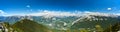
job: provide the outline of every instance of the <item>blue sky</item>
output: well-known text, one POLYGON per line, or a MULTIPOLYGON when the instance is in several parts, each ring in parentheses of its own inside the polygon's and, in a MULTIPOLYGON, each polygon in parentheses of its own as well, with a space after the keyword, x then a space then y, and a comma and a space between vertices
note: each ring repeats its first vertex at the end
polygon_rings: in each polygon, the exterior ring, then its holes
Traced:
POLYGON ((40 10, 48 10, 52 11, 50 10, 55 11, 67 11, 71 12, 76 10, 81 11, 87 11, 96 12, 100 12, 109 13, 107 12, 114 13, 119 13, 120 11, 119 12, 120 8, 120 0, 0 0, 0 10, 1 10, 6 13, 9 14, 25 14, 38 12, 40 10), (109 7, 110 10, 108 10, 109 7))

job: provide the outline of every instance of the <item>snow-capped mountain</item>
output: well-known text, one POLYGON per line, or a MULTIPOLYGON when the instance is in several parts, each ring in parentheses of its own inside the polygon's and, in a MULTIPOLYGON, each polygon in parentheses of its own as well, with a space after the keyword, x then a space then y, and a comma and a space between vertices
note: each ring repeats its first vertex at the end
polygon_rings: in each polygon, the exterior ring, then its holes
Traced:
POLYGON ((96 25, 100 25, 103 29, 108 29, 106 28, 111 26, 109 25, 114 25, 116 23, 120 22, 120 20, 119 16, 114 15, 110 14, 108 14, 106 15, 108 16, 104 15, 96 14, 98 15, 93 14, 95 15, 88 15, 78 19, 72 23, 71 28, 72 29, 80 29, 85 28, 94 29, 96 25), (112 16, 109 16, 107 15, 111 15, 112 16), (100 16, 99 17, 99 15, 100 15, 100 16))

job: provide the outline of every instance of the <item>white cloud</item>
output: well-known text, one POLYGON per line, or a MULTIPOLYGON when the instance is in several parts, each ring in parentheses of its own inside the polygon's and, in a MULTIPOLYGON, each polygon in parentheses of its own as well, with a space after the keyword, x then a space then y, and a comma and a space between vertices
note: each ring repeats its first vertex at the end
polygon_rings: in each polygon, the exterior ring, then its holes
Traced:
POLYGON ((0 14, 4 14, 5 12, 2 10, 0 10, 0 14))
POLYGON ((60 16, 77 16, 81 15, 77 13, 67 12, 55 11, 43 10, 45 11, 41 11, 37 13, 28 14, 30 15, 37 16, 43 16, 47 17, 60 16))
MULTIPOLYGON (((12 16, 16 15, 17 17, 17 15, 22 16, 43 16, 47 18, 51 17, 49 18, 56 16, 57 17, 70 16, 79 16, 77 17, 81 16, 85 16, 84 15, 86 16, 88 15, 92 15, 105 16, 111 16, 107 13, 94 12, 86 11, 80 12, 82 11, 76 11, 76 10, 72 12, 59 11, 55 11, 45 10, 40 10, 39 12, 27 14, 7 14, 5 15, 12 16)), ((6 13, 1 10, 0 11, 0 14, 3 14, 6 13)))
POLYGON ((28 14, 28 15, 35 16, 44 16, 46 18, 50 18, 55 16, 59 17, 68 16, 79 16, 77 17, 82 16, 87 16, 91 15, 100 16, 112 16, 110 14, 106 13, 94 12, 86 11, 82 12, 80 11, 68 12, 56 11, 42 10, 44 11, 42 11, 35 13, 28 14))
POLYGON ((0 10, 0 16, 3 16, 7 14, 8 13, 6 13, 2 10, 0 10))
POLYGON ((90 15, 101 16, 110 16, 114 14, 110 13, 107 13, 95 12, 86 11, 82 13, 84 13, 84 15, 90 15))
POLYGON ((107 10, 112 10, 112 8, 107 8, 107 10))
POLYGON ((28 5, 25 7, 29 8, 32 6, 28 5))

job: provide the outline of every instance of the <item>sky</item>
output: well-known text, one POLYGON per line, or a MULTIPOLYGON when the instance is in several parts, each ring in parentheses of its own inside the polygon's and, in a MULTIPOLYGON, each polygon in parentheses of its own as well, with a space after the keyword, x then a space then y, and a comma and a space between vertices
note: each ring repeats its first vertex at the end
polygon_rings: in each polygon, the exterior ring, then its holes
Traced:
POLYGON ((120 0, 0 0, 0 12, 1 16, 3 14, 11 15, 24 14, 38 13, 38 12, 47 10, 48 11, 57 11, 55 12, 59 11, 68 12, 83 11, 96 12, 111 13, 120 13, 120 0))

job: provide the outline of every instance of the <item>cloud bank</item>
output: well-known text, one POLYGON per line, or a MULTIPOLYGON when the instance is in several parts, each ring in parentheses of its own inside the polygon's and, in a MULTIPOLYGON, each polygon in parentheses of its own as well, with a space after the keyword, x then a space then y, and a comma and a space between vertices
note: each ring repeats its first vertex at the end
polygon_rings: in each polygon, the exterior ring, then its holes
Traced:
MULTIPOLYGON (((97 12, 84 11, 83 12, 79 11, 75 11, 71 12, 67 11, 69 12, 61 11, 53 11, 47 10, 43 10, 38 12, 26 14, 13 14, 9 16, 13 16, 17 15, 22 16, 43 16, 49 18, 50 17, 54 17, 54 16, 58 17, 71 16, 79 16, 77 17, 82 16, 92 15, 101 16, 110 16, 114 14, 105 13, 97 12)), ((0 14, 4 14, 5 13, 1 10, 0 9, 0 14)), ((8 13, 7 15, 9 15, 8 13)))
POLYGON ((39 16, 77 16, 81 15, 81 14, 77 12, 78 13, 72 12, 67 12, 57 11, 53 11, 46 10, 42 11, 36 13, 32 13, 28 15, 39 16))

